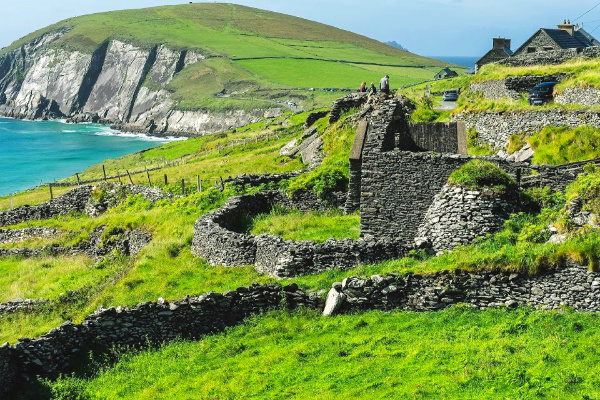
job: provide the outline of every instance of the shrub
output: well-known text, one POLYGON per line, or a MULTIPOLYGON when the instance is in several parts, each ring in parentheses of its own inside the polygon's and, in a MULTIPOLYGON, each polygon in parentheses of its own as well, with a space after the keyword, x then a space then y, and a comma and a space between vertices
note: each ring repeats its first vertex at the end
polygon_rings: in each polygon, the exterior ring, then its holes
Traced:
POLYGON ((503 193, 510 189, 516 188, 516 182, 506 172, 491 162, 482 160, 471 160, 458 169, 453 172, 448 179, 448 184, 456 186, 460 186, 471 189, 488 188, 492 189, 498 193, 503 193))

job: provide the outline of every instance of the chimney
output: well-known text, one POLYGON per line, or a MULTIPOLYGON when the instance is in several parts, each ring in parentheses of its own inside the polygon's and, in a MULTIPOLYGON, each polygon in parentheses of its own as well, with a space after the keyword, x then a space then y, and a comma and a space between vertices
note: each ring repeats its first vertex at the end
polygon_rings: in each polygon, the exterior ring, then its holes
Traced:
POLYGON ((575 29, 575 25, 571 24, 570 21, 567 21, 561 24, 558 24, 558 29, 566 31, 569 35, 573 36, 574 34, 575 29))
POLYGON ((504 47, 508 47, 506 48, 510 49, 511 41, 511 39, 508 39, 499 37, 497 38, 493 38, 493 49, 503 49, 504 47))

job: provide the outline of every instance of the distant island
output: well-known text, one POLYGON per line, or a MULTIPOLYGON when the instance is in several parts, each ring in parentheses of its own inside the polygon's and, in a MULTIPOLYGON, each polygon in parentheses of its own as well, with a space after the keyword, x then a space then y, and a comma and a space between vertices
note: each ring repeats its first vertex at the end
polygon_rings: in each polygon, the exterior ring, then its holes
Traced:
POLYGON ((389 41, 384 43, 386 44, 397 49, 404 50, 404 51, 408 51, 408 49, 403 46, 395 41, 389 41))

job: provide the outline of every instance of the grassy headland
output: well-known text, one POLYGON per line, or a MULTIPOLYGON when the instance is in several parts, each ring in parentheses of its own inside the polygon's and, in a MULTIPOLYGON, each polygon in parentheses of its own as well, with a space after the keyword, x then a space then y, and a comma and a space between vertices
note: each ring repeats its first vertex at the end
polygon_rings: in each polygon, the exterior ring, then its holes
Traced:
POLYGON ((273 105, 274 100, 295 102, 307 110, 326 105, 339 95, 329 89, 357 89, 362 81, 377 82, 385 74, 390 75, 392 88, 431 79, 446 63, 399 50, 378 41, 347 31, 293 16, 233 4, 215 3, 191 3, 174 6, 167 6, 100 13, 67 19, 32 33, 1 50, 0 55, 17 48, 44 34, 55 31, 67 32, 49 45, 54 48, 91 53, 107 40, 116 39, 147 49, 157 45, 163 45, 173 50, 187 50, 206 58, 184 69, 168 86, 178 109, 205 109, 217 111, 237 109, 251 109, 273 105))

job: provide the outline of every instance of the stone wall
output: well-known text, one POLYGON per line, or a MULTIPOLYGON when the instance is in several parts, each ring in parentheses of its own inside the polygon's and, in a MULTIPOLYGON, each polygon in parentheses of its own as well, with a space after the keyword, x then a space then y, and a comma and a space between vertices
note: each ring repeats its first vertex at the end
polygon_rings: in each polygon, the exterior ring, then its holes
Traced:
POLYGON ((49 299, 23 299, 19 298, 4 303, 0 303, 0 315, 26 311, 32 311, 40 306, 45 305, 49 303, 49 299))
POLYGON ((121 254, 129 256, 136 256, 152 239, 151 235, 138 229, 127 231, 116 231, 112 234, 105 235, 106 226, 100 226, 91 231, 89 240, 81 241, 74 245, 70 246, 62 246, 54 244, 36 248, 9 248, 11 249, 0 248, 0 257, 21 257, 25 258, 38 257, 45 255, 51 256, 66 255, 71 256, 80 254, 84 254, 90 257, 97 258, 102 257, 117 251, 121 254))
POLYGON ((469 304, 477 308, 529 306, 545 310, 558 309, 562 307, 570 307, 577 311, 600 311, 600 274, 588 271, 586 267, 574 265, 567 268, 548 271, 536 276, 527 276, 522 274, 487 270, 471 271, 443 271, 429 275, 408 275, 403 277, 396 274, 384 276, 375 275, 368 278, 350 277, 341 282, 334 283, 332 291, 342 294, 344 299, 339 308, 339 312, 355 312, 359 310, 380 309, 384 310, 399 309, 411 311, 437 311, 459 303, 469 304))
POLYGON ((265 174, 267 173, 259 174, 244 174, 238 175, 234 177, 230 177, 224 180, 224 184, 225 183, 231 182, 237 185, 243 186, 254 187, 259 186, 263 184, 276 183, 286 179, 294 178, 305 172, 302 171, 294 171, 290 172, 279 173, 265 174))
POLYGON ((304 127, 307 128, 311 127, 315 122, 322 118, 323 118, 328 115, 330 111, 326 109, 326 111, 313 112, 308 115, 305 122, 304 127))
POLYGON ((198 219, 195 225, 192 251, 194 255, 205 258, 211 265, 239 266, 254 265, 259 272, 278 277, 289 277, 320 272, 330 269, 347 269, 355 267, 360 263, 372 263, 402 257, 408 250, 398 242, 390 239, 369 240, 359 239, 328 240, 324 243, 316 243, 312 241, 298 241, 286 240, 270 235, 254 236, 239 232, 239 228, 236 223, 244 218, 262 213, 268 213, 276 202, 292 208, 297 202, 278 192, 265 192, 251 195, 230 198, 223 207, 198 219))
MULTIPOLYGON (((13 346, 6 344, 0 348, 0 395, 9 396, 11 389, 35 381, 37 377, 50 378, 73 372, 74 365, 85 358, 91 349, 98 355, 118 345, 139 348, 170 341, 176 338, 197 340, 204 335, 222 331, 227 327, 238 324, 246 317, 269 310, 285 307, 293 309, 299 306, 321 310, 326 306, 318 295, 304 293, 293 283, 284 287, 277 284, 241 287, 223 294, 213 292, 168 302, 161 298, 156 302, 146 302, 130 307, 102 308, 84 319, 81 324, 65 323, 36 339, 22 338, 13 346)), ((429 275, 410 274, 403 276, 394 273, 386 276, 374 275, 367 278, 349 277, 333 284, 331 292, 340 300, 337 312, 348 313, 377 309, 382 310, 400 309, 411 311, 437 311, 459 303, 469 304, 477 308, 529 306, 547 310, 570 307, 578 311, 600 311, 600 274, 587 271, 585 267, 573 265, 568 268, 550 271, 534 276, 488 270, 470 271, 443 271, 429 275)))
POLYGON ((329 116, 329 122, 330 124, 334 123, 338 121, 342 113, 351 109, 361 107, 366 103, 369 97, 366 93, 352 93, 344 97, 333 102, 331 108, 329 116))
POLYGON ((527 92, 537 85, 544 82, 560 82, 566 78, 568 74, 560 73, 555 74, 547 75, 536 75, 514 76, 510 76, 505 79, 505 87, 509 90, 517 92, 527 92))
POLYGON ((547 51, 543 51, 527 54, 518 55, 507 58, 499 62, 501 64, 511 66, 553 65, 557 65, 576 58, 590 59, 600 56, 600 47, 590 47, 582 50, 578 49, 567 49, 547 51))
POLYGON ((66 215, 73 212, 83 212, 92 217, 98 216, 109 208, 117 205, 129 195, 140 195, 153 203, 159 200, 171 199, 172 195, 164 193, 160 188, 137 185, 124 185, 120 183, 108 182, 103 182, 96 186, 83 185, 75 188, 62 195, 51 200, 35 206, 26 205, 10 210, 0 212, 0 226, 6 226, 13 225, 28 221, 46 219, 61 215, 66 215), (101 202, 90 196, 95 189, 103 190, 105 194, 101 202))
POLYGON ((516 134, 530 134, 538 132, 547 126, 565 126, 573 128, 586 124, 600 129, 600 112, 595 110, 546 109, 546 110, 524 112, 522 111, 498 112, 468 113, 455 115, 452 120, 465 121, 467 128, 474 127, 479 136, 480 140, 498 149, 502 149, 507 145, 509 136, 516 134))
POLYGON ((431 151, 445 153, 467 154, 466 131, 466 127, 464 123, 460 122, 448 123, 441 122, 437 123, 412 123, 408 125, 408 130, 404 133, 400 132, 396 137, 396 147, 401 150, 408 151, 431 151))
POLYGON ((527 92, 539 83, 556 81, 559 82, 566 78, 566 74, 554 74, 550 75, 539 75, 511 76, 501 80, 491 80, 480 82, 471 83, 469 89, 472 92, 480 92, 484 98, 494 100, 504 99, 507 98, 517 100, 521 98, 521 92, 527 92))
POLYGON ((457 169, 472 158, 468 156, 426 153, 416 153, 393 150, 382 154, 365 152, 363 157, 361 191, 361 236, 366 238, 373 237, 377 238, 388 237, 397 238, 407 243, 412 243, 429 207, 446 182, 451 172, 457 169))
POLYGON ((554 101, 559 104, 572 105, 597 106, 600 102, 600 89, 592 87, 570 87, 564 89, 563 93, 555 95, 554 101))
POLYGON ((290 310, 300 306, 321 309, 324 301, 315 294, 308 295, 301 291, 296 284, 283 287, 277 284, 271 285, 242 287, 224 294, 210 292, 198 297, 187 297, 179 301, 166 302, 163 298, 153 302, 145 302, 132 307, 113 307, 106 309, 100 309, 95 313, 85 318, 81 324, 74 324, 67 322, 36 339, 22 338, 13 346, 4 345, 0 350, 0 395, 7 395, 14 387, 36 381, 38 377, 51 378, 72 372, 76 362, 85 360, 89 351, 93 349, 96 355, 117 346, 128 346, 134 348, 142 348, 150 344, 158 344, 178 338, 189 339, 197 339, 206 334, 223 331, 226 327, 236 325, 248 316, 269 310, 281 308, 284 303, 290 310))
POLYGON ((494 193, 491 189, 471 190, 460 187, 445 185, 427 210, 423 223, 419 226, 417 236, 423 241, 427 241, 434 251, 450 250, 457 246, 470 244, 477 238, 500 231, 511 214, 520 210, 519 195, 516 191, 503 194, 494 193))
POLYGON ((21 242, 29 238, 36 237, 55 237, 58 233, 57 228, 40 227, 35 228, 11 229, 0 230, 0 244, 9 243, 14 243, 21 242))
POLYGON ((480 93, 484 98, 494 100, 503 99, 507 98, 516 100, 520 98, 520 95, 517 91, 506 88, 506 80, 489 80, 487 81, 471 83, 469 87, 469 91, 473 93, 480 93))
POLYGON ((59 215, 65 215, 74 212, 83 212, 92 191, 92 186, 81 186, 70 191, 61 196, 37 206, 33 206, 25 205, 11 210, 0 212, 0 226, 4 226, 13 225, 32 220, 36 220, 47 219, 59 215))

